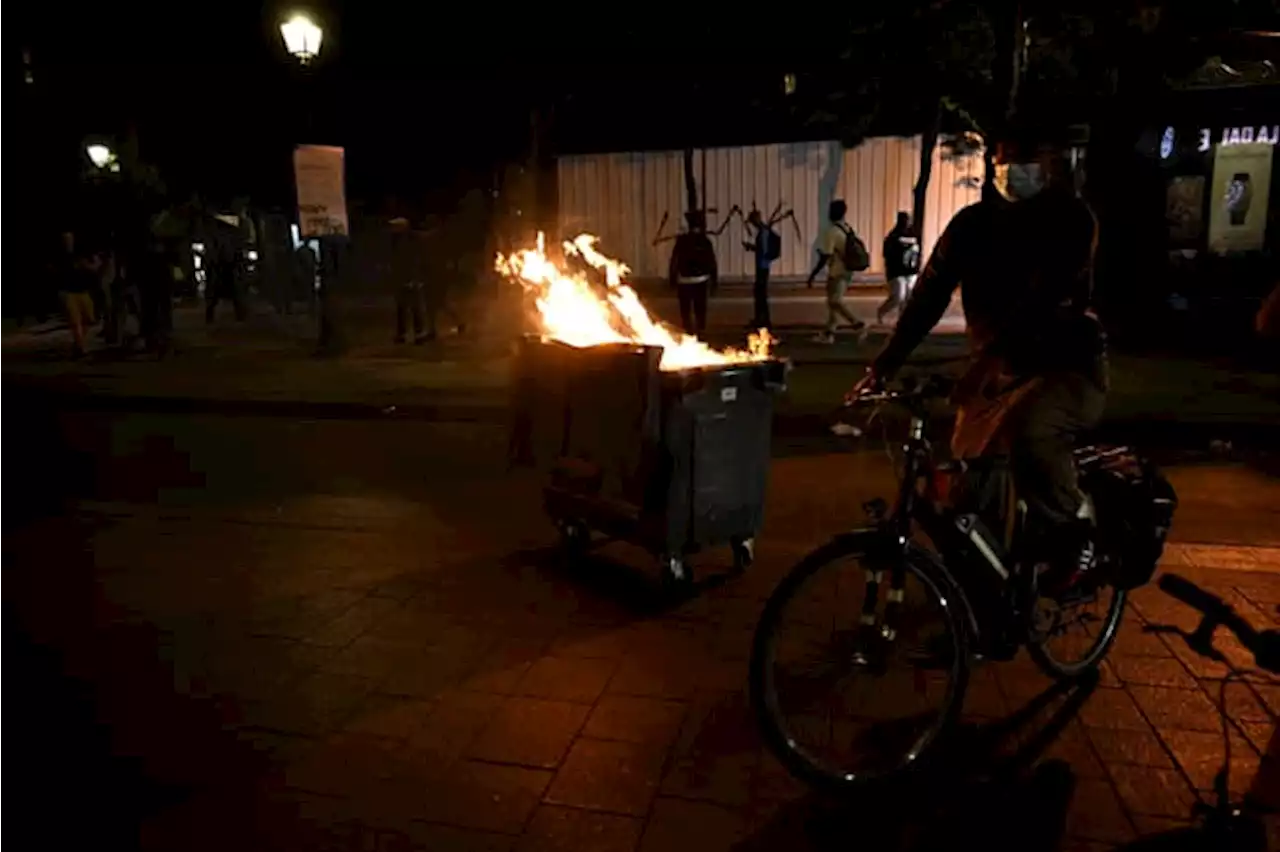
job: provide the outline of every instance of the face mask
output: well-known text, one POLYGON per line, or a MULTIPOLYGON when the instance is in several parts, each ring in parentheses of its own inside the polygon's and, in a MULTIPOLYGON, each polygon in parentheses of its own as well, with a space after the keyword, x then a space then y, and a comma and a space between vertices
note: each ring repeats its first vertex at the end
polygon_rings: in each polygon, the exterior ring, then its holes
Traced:
POLYGON ((1044 183, 1041 167, 1038 163, 1010 163, 995 165, 994 186, 1001 195, 1011 201, 1026 200, 1033 197, 1043 189, 1044 183))

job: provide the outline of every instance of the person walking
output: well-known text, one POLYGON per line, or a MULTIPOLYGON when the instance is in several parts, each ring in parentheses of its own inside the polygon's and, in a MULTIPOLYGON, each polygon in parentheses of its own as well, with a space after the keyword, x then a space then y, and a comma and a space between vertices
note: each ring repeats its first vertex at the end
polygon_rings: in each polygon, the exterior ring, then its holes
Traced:
POLYGON ((206 324, 214 323, 218 304, 225 300, 231 301, 236 321, 243 322, 248 319, 248 306, 242 286, 241 274, 244 251, 244 241, 238 224, 231 224, 229 216, 220 214, 210 217, 208 224, 205 258, 207 263, 206 304, 206 324))
POLYGON ((407 342, 407 330, 412 320, 413 342, 419 345, 426 342, 424 299, 424 260, 421 255, 424 248, 417 232, 411 227, 408 219, 402 215, 389 219, 390 233, 390 270, 396 297, 396 331, 394 341, 397 345, 407 342))
POLYGON ((101 260, 95 255, 78 251, 73 232, 68 231, 63 233, 63 253, 58 266, 58 291, 66 314, 67 322, 73 338, 73 357, 78 358, 87 354, 86 337, 86 328, 95 322, 93 293, 101 273, 101 260))
POLYGON ((885 238, 882 249, 888 296, 877 310, 877 325, 884 326, 887 313, 896 310, 900 313, 915 283, 919 269, 920 259, 919 241, 913 230, 910 215, 904 210, 897 214, 895 226, 885 238))
POLYGON ((130 272, 135 276, 140 298, 140 329, 147 351, 161 359, 170 352, 172 343, 174 280, 170 247, 160 237, 153 237, 147 249, 138 258, 130 272))
POLYGON ((290 264, 289 288, 286 298, 285 313, 291 313, 295 302, 302 302, 306 314, 314 313, 316 295, 318 264, 315 253, 307 241, 301 241, 292 252, 290 264))
POLYGON ((670 260, 669 277, 671 286, 676 289, 683 326, 688 334, 698 336, 704 334, 707 323, 708 296, 718 287, 718 267, 714 248, 705 230, 705 217, 701 211, 690 211, 685 214, 689 229, 677 236, 670 260))
POLYGON ((465 335, 467 328, 465 309, 466 294, 475 287, 461 282, 456 266, 449 263, 447 257, 446 235, 443 220, 435 214, 428 214, 420 234, 423 253, 422 277, 423 281, 422 298, 426 319, 426 338, 433 341, 441 334, 440 321, 442 315, 447 318, 448 324, 443 331, 448 334, 465 335))
POLYGON ((769 278, 772 264, 780 257, 781 243, 779 234, 764 222, 759 210, 752 210, 747 219, 747 225, 754 233, 754 240, 743 243, 744 248, 754 255, 755 276, 753 289, 754 305, 754 317, 747 327, 751 330, 772 328, 768 291, 769 278))
POLYGON ((828 212, 829 225, 823 236, 818 260, 806 283, 810 288, 820 272, 827 270, 826 298, 828 318, 825 329, 814 338, 817 343, 831 344, 835 342, 835 332, 842 318, 856 332, 865 334, 866 324, 855 317, 844 302, 844 297, 851 282, 853 272, 865 270, 868 265, 865 246, 845 221, 847 206, 843 200, 838 199, 831 202, 828 212))

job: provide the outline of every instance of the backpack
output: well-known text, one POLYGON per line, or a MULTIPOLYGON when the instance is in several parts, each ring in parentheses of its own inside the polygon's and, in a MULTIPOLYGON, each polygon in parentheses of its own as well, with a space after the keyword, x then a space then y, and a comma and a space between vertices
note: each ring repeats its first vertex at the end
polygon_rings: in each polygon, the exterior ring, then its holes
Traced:
POLYGON ((903 252, 903 265, 905 270, 912 274, 917 274, 920 270, 920 249, 918 243, 915 243, 903 252))
POLYGON ((775 231, 770 228, 766 232, 764 243, 764 248, 763 259, 770 262, 775 261, 780 258, 782 247, 782 243, 780 235, 775 231))
POLYGON ((870 267, 870 255, 865 245, 849 226, 841 224, 837 226, 844 232, 846 238, 841 257, 842 262, 846 269, 852 272, 862 272, 870 267))

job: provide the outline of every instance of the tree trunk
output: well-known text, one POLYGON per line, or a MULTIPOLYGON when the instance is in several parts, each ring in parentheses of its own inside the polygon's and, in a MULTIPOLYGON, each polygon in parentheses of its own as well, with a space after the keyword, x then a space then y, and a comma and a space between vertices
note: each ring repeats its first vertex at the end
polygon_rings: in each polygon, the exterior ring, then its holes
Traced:
POLYGON ((997 194, 994 184, 995 165, 994 160, 994 149, 995 141, 993 135, 987 134, 984 138, 984 150, 983 154, 984 172, 981 194, 982 200, 992 200, 996 198, 997 194))
POLYGON ((941 128, 943 109, 942 99, 938 99, 931 122, 923 133, 918 176, 913 191, 912 224, 917 235, 923 235, 927 193, 931 175, 933 158, 941 128))
POLYGON ((694 168, 694 148, 685 148, 683 152, 683 164, 686 198, 686 212, 694 212, 700 210, 697 191, 697 183, 694 168))
POLYGON ((1013 7, 1011 57, 1009 57, 1011 78, 1008 90, 1008 98, 1006 110, 1006 120, 1012 119, 1017 110, 1018 95, 1026 65, 1026 44, 1027 36, 1022 8, 1022 3, 1015 0, 1013 7))
MULTIPOLYGON (((1021 0, 1007 0, 996 24, 996 70, 993 80, 1007 93, 1001 123, 1003 129, 1009 127, 1017 110, 1017 99, 1025 66, 1026 36, 1021 0)), ((984 178, 981 196, 985 199, 994 196, 994 135, 988 131, 984 136, 984 178)))

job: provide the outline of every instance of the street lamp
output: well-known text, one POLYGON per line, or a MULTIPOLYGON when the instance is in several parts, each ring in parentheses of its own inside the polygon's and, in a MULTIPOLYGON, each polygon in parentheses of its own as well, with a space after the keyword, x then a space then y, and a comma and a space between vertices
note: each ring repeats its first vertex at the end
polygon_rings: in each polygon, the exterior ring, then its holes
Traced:
POLYGON ((86 145, 86 154, 97 169, 106 169, 113 172, 119 172, 120 168, 116 155, 108 146, 100 143, 86 145))
MULTIPOLYGON (((306 15, 299 12, 281 24, 280 28, 287 52, 292 55, 305 71, 321 50, 323 30, 306 15)), ((320 318, 318 355, 338 354, 342 349, 335 321, 336 307, 333 303, 332 289, 335 283, 331 274, 321 276, 319 287, 319 300, 320 318)), ((302 98, 306 130, 310 134, 312 120, 310 100, 309 96, 302 98)), ((335 250, 327 236, 320 235, 319 240, 322 252, 330 254, 335 250)), ((304 72, 303 77, 311 77, 304 72)))
POLYGON ((304 14, 297 14, 281 25, 281 32, 287 51, 303 65, 307 65, 319 54, 323 36, 323 30, 304 14))

